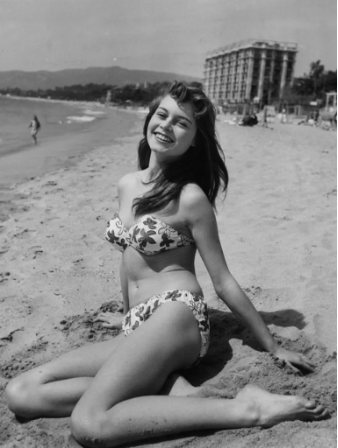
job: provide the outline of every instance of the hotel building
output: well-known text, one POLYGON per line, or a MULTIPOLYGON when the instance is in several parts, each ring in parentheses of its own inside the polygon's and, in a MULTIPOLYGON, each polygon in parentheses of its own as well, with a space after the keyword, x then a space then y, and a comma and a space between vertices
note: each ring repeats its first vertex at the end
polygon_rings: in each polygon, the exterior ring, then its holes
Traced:
POLYGON ((264 40, 255 40, 251 39, 220 48, 208 53, 205 61, 204 84, 206 94, 211 98, 220 103, 229 102, 250 102, 254 100, 261 103, 266 104, 282 99, 285 87, 292 84, 297 51, 297 44, 264 40))

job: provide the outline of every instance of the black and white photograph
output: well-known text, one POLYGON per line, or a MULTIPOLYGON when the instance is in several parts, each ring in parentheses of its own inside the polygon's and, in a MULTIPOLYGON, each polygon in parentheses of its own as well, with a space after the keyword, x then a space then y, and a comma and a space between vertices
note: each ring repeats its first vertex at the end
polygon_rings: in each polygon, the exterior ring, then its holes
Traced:
POLYGON ((0 447, 5 448, 106 448, 119 447, 168 448, 337 448, 337 3, 333 0, 0 0, 0 447))

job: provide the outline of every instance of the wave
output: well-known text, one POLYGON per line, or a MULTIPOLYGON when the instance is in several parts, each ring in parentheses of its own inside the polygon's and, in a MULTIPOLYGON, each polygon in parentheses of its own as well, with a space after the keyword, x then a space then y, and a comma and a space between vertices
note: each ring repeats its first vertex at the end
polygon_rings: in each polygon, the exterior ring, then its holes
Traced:
POLYGON ((68 116, 67 119, 67 123, 78 122, 90 122, 96 119, 95 117, 85 116, 68 116))

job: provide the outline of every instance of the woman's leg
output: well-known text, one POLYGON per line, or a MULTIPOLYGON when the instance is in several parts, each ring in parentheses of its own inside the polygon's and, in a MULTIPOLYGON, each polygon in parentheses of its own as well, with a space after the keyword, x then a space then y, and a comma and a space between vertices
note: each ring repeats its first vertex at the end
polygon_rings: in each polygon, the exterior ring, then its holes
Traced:
POLYGON ((78 402, 72 414, 72 430, 75 438, 86 447, 111 447, 138 440, 207 428, 234 428, 261 425, 269 426, 286 420, 303 419, 319 419, 326 415, 322 407, 316 407, 314 403, 298 397, 284 397, 273 395, 255 387, 247 388, 233 400, 218 400, 203 398, 156 396, 170 374, 174 371, 189 367, 197 358, 200 348, 200 337, 197 323, 188 307, 178 302, 171 302, 160 306, 153 315, 117 347, 113 354, 102 367, 89 387, 78 402))
MULTIPOLYGON (((126 337, 122 333, 111 340, 82 347, 69 352, 54 360, 24 373, 10 381, 5 392, 5 397, 11 411, 19 416, 30 419, 42 417, 63 417, 70 416, 76 404, 85 391, 91 384, 95 376, 102 366, 113 353, 116 348, 126 337)), ((210 386, 194 387, 178 374, 173 374, 170 378, 162 393, 166 395, 178 395, 182 396, 191 395, 207 396, 214 395, 222 395, 222 392, 210 386)))
POLYGON ((48 417, 61 417, 70 416, 76 403, 91 383, 94 377, 125 336, 121 334, 111 340, 82 347, 67 353, 52 361, 24 373, 10 381, 4 393, 10 410, 19 416, 27 418, 48 417))

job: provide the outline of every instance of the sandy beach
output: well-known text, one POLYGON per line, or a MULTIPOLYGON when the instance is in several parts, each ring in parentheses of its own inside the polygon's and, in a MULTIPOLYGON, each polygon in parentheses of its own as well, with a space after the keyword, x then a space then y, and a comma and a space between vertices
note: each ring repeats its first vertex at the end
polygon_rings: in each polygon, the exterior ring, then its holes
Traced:
MULTIPOLYGON (((267 448, 299 448, 336 447, 336 165, 336 132, 305 126, 274 124, 268 129, 262 127, 246 128, 228 125, 221 117, 217 125, 230 176, 227 198, 219 204, 217 217, 223 249, 231 271, 246 292, 281 345, 303 353, 318 365, 314 373, 300 377, 262 351, 253 337, 215 295, 211 281, 199 257, 197 261, 198 276, 210 309, 212 336, 210 351, 199 365, 185 375, 193 384, 210 384, 223 390, 230 399, 246 384, 255 383, 274 393, 303 395, 321 402, 331 413, 331 419, 318 423, 288 422, 266 430, 254 429, 208 431, 152 441, 141 446, 168 448, 188 447, 267 448)), ((123 174, 137 169, 136 148, 142 132, 144 114, 125 111, 111 126, 108 122, 101 131, 90 136, 90 147, 84 137, 75 161, 71 152, 72 139, 63 138, 65 158, 59 166, 8 188, 0 213, 0 342, 1 355, 0 380, 1 395, 9 379, 22 372, 56 357, 72 348, 114 337, 118 332, 101 328, 93 319, 100 310, 116 310, 122 301, 118 274, 121 255, 103 239, 106 223, 118 206, 116 182, 123 174), (106 145, 108 132, 112 142, 106 145)), ((0 446, 6 448, 46 447, 55 448, 79 446, 70 436, 69 419, 42 419, 20 424, 1 399, 0 446)))

